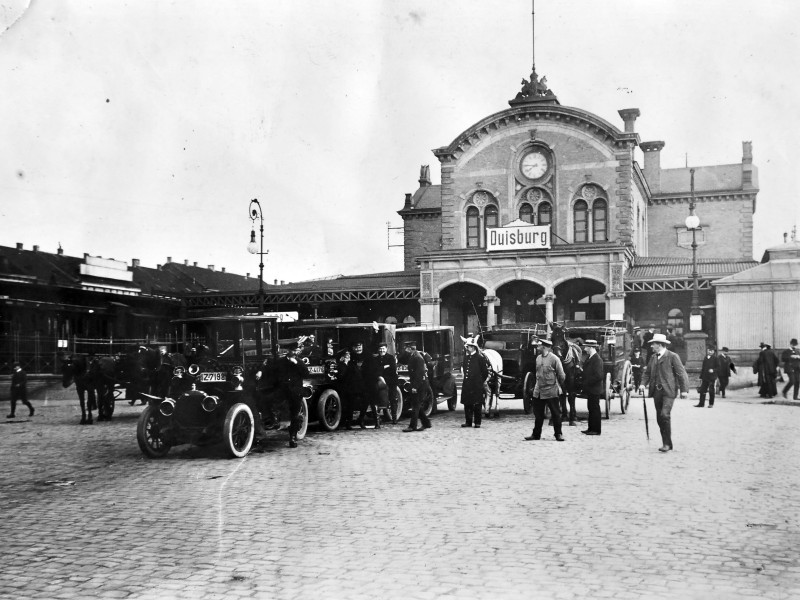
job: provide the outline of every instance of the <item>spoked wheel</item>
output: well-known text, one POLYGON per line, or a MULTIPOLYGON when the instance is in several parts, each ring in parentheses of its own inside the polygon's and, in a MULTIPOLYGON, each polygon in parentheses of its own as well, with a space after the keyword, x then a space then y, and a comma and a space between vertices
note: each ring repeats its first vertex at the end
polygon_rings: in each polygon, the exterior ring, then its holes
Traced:
POLYGON ((631 362, 626 360, 623 367, 622 376, 620 386, 620 395, 621 411, 624 415, 628 410, 633 383, 631 362))
MULTIPOLYGON (((399 387, 395 387, 394 390, 396 405, 396 414, 395 419, 399 420, 403 412, 404 406, 403 396, 401 391, 399 387)), ((385 420, 391 422, 392 418, 391 411, 391 407, 383 408, 383 415, 385 420)))
POLYGON ((333 431, 339 426, 342 416, 342 405, 338 393, 332 389, 326 389, 321 394, 317 402, 317 414, 320 425, 324 430, 333 431))
POLYGON ((162 432, 160 417, 157 408, 149 404, 140 415, 137 425, 137 441, 140 448, 145 455, 151 458, 159 458, 165 456, 171 448, 171 444, 166 439, 162 432))
POLYGON ((525 414, 531 414, 532 410, 533 393, 535 386, 534 384, 535 380, 535 376, 533 372, 528 372, 525 376, 523 386, 523 409, 525 414))
POLYGON ((231 457, 241 458, 247 455, 251 448, 254 436, 254 418, 251 410, 245 403, 237 403, 230 408, 226 416, 223 428, 223 437, 226 450, 231 457))
POLYGON ((433 412, 433 408, 435 400, 432 395, 432 391, 430 387, 426 386, 424 394, 424 398, 422 404, 422 412, 426 417, 430 417, 433 412))
POLYGON ((301 412, 300 416, 301 420, 300 426, 296 434, 296 439, 301 440, 305 438, 308 428, 309 418, 309 414, 307 400, 304 398, 302 398, 301 403, 301 412))
POLYGON ((613 390, 611 386, 611 373, 606 373, 605 382, 605 418, 608 419, 610 418, 610 408, 611 400, 613 396, 613 390))

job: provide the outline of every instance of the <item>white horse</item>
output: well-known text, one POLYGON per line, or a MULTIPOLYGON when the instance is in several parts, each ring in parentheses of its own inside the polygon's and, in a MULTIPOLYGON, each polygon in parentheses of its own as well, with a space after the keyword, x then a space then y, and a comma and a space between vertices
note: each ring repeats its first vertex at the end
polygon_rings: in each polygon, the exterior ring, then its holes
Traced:
POLYGON ((494 405, 494 416, 499 418, 499 407, 500 385, 501 379, 503 375, 503 363, 501 355, 496 351, 492 349, 486 349, 481 352, 486 360, 489 371, 489 376, 485 385, 485 415, 488 419, 491 413, 492 405, 494 405))

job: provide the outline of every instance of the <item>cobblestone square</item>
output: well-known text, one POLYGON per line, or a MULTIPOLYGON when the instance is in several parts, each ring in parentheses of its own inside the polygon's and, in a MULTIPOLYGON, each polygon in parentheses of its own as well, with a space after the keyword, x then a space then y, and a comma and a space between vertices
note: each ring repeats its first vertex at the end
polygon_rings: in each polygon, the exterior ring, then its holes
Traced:
MULTIPOLYGON (((566 444, 555 443, 550 427, 539 442, 524 442, 534 423, 516 400, 501 400, 501 418, 484 420, 482 429, 461 429, 463 412, 440 412, 427 432, 404 434, 401 425, 350 432, 321 433, 312 428, 297 450, 288 449, 282 432, 263 451, 239 460, 225 459, 220 448, 180 446, 161 460, 147 460, 138 449, 134 430, 141 407, 120 402, 113 422, 80 427, 77 399, 35 400, 36 416, 0 424, 2 522, 0 526, 0 596, 7 598, 414 598, 418 599, 511 598, 794 598, 800 596, 800 500, 797 493, 800 413, 795 406, 762 404, 750 388, 731 392, 711 409, 693 409, 696 397, 677 402, 673 415, 675 452, 662 455, 652 401, 648 400, 651 441, 646 440, 641 398, 633 398, 625 416, 616 403, 600 437, 582 436, 579 427, 565 427, 566 444)), ((578 400, 579 416, 586 417, 585 402, 578 400)))

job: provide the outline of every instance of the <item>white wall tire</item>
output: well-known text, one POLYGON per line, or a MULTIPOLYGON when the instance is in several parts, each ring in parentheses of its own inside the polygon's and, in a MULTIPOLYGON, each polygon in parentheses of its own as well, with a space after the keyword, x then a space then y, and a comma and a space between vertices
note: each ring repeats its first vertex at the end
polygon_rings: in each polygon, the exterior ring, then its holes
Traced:
POLYGON ((223 427, 223 438, 226 451, 231 457, 242 458, 248 454, 252 446, 254 435, 254 418, 251 410, 245 403, 237 403, 230 408, 226 416, 223 427))

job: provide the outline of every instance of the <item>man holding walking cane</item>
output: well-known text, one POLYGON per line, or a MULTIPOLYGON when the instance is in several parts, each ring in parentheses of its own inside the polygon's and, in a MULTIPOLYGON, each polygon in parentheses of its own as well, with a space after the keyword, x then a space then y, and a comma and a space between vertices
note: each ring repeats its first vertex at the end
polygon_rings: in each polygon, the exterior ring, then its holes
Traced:
POLYGON ((668 350, 667 345, 671 344, 664 334, 654 334, 649 342, 652 349, 652 353, 644 377, 644 382, 639 391, 643 391, 645 386, 649 388, 649 393, 653 397, 657 414, 657 421, 660 429, 663 445, 658 450, 665 453, 671 451, 673 447, 671 436, 671 409, 679 392, 682 400, 688 397, 689 382, 687 374, 677 354, 668 350))

